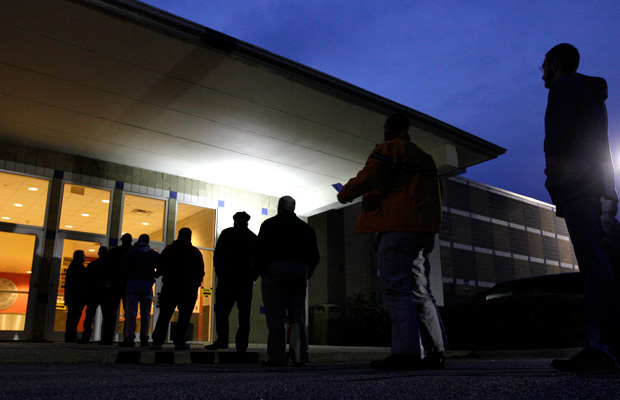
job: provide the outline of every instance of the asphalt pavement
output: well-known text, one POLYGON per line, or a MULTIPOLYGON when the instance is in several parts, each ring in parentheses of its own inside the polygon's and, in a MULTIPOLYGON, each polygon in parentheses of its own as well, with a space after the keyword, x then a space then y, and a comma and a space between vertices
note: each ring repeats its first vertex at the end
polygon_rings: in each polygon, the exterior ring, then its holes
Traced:
POLYGON ((184 399, 408 399, 485 400, 489 399, 514 400, 611 400, 620 398, 620 376, 612 374, 575 374, 556 371, 550 368, 550 358, 501 359, 491 358, 449 358, 446 363, 446 369, 438 371, 398 372, 382 372, 371 369, 366 361, 312 362, 303 367, 265 368, 256 363, 154 364, 15 362, 0 363, 0 399, 89 399, 164 399, 169 400, 184 399))

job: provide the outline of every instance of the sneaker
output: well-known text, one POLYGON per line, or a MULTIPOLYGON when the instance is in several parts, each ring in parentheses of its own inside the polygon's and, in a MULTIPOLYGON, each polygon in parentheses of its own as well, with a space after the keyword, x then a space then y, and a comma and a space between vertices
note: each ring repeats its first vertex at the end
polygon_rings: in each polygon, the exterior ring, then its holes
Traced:
POLYGON ((174 349, 177 350, 188 350, 190 349, 190 345, 188 344, 175 344, 174 349))
POLYGON ((601 351, 586 347, 570 359, 556 359, 552 361, 551 366, 556 369, 561 371, 582 372, 590 372, 605 371, 609 372, 614 371, 618 372, 620 369, 616 361, 612 356, 601 351))
POLYGON ((226 344, 218 343, 217 341, 210 345, 206 345, 205 348, 207 350, 213 351, 223 349, 228 349, 228 344, 226 344))
POLYGON ((422 361, 425 370, 426 369, 439 370, 445 368, 445 360, 443 352, 431 352, 426 355, 422 361))
POLYGON ((375 360, 370 363, 371 368, 382 371, 392 371, 405 370, 409 371, 416 370, 421 370, 425 368, 419 355, 399 354, 393 354, 382 360, 375 360))
POLYGON ((128 348, 136 346, 134 341, 122 341, 124 342, 119 342, 118 347, 126 347, 128 348))

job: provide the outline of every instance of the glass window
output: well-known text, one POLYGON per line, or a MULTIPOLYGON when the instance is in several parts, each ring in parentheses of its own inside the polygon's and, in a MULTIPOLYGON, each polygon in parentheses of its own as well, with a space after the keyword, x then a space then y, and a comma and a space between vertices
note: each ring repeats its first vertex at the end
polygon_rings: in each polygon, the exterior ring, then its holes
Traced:
POLYGON ((0 268, 0 331, 24 331, 25 323, 33 261, 36 237, 32 235, 0 232, 0 268))
POLYGON ((124 200, 122 227, 122 233, 130 233, 135 240, 142 234, 148 234, 151 241, 164 242, 164 226, 166 205, 166 201, 157 199, 126 194, 124 200))
POLYGON ((78 185, 66 183, 64 185, 59 229, 100 234, 107 234, 108 226, 111 191, 78 185))
POLYGON ((178 204, 177 211, 177 221, 176 225, 177 229, 176 235, 179 229, 186 227, 191 229, 192 233, 192 244, 197 247, 203 248, 214 249, 214 243, 215 221, 216 210, 202 207, 185 204, 178 204))
POLYGON ((28 225, 40 227, 44 226, 49 184, 48 180, 1 172, 0 173, 0 222, 28 225))

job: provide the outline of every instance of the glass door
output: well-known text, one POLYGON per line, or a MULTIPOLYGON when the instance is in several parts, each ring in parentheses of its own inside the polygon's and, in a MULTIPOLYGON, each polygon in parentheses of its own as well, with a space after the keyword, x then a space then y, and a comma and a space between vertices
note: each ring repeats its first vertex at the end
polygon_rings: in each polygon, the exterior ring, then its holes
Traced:
POLYGON ((28 340, 31 335, 27 322, 29 314, 34 310, 34 306, 29 307, 33 301, 30 294, 33 272, 38 266, 36 254, 40 252, 41 242, 41 231, 28 233, 28 229, 20 229, 16 232, 4 231, 0 230, 0 273, 0 340, 28 340))
MULTIPOLYGON (((67 308, 65 302, 65 280, 67 269, 73 258, 74 253, 78 250, 83 251, 86 256, 86 260, 84 264, 87 267, 89 263, 98 258, 98 251, 101 246, 107 246, 108 238, 103 236, 78 233, 60 232, 56 239, 54 262, 54 285, 56 289, 50 296, 51 300, 49 306, 54 308, 47 313, 54 318, 48 321, 47 339, 51 340, 63 341, 67 316, 67 308)), ((100 340, 101 315, 101 311, 98 309, 94 322, 94 330, 91 340, 100 340)), ((78 324, 78 337, 83 331, 83 323, 85 316, 86 308, 84 308, 78 324)))

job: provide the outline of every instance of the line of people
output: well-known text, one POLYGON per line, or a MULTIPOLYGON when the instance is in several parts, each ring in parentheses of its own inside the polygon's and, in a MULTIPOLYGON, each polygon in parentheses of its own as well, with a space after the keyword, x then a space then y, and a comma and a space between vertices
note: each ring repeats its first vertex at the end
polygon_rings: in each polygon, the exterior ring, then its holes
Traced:
MULTIPOLYGON (((564 217, 580 267, 586 278, 585 299, 588 345, 571 359, 553 361, 553 368, 571 371, 618 370, 620 357, 620 290, 618 282, 620 263, 620 223, 616 218, 618 207, 614 167, 609 146, 607 112, 606 107, 607 85, 604 79, 577 74, 580 55, 574 46, 564 43, 554 47, 547 53, 540 69, 549 94, 545 120, 546 185, 559 216, 564 217)), ((378 262, 380 274, 385 287, 384 306, 390 316, 392 332, 391 356, 372 362, 371 367, 380 370, 440 369, 444 367, 444 352, 447 347, 446 335, 430 285, 430 254, 441 226, 443 188, 434 159, 410 140, 408 118, 402 114, 394 114, 387 118, 383 128, 384 141, 377 145, 358 174, 344 185, 335 185, 340 203, 348 203, 362 195, 361 212, 354 232, 359 234, 378 233, 378 262)), ((307 283, 319 262, 319 254, 314 230, 295 215, 295 200, 288 195, 279 199, 277 215, 264 221, 257 237, 247 227, 250 216, 244 212, 234 214, 234 227, 223 231, 215 248, 214 265, 219 280, 216 295, 217 340, 205 349, 215 350, 228 348, 228 317, 235 301, 239 310, 239 328, 236 334, 237 351, 243 352, 247 350, 253 282, 260 276, 268 330, 268 366, 286 366, 286 323, 290 326, 290 353, 295 364, 302 365, 306 360, 308 346, 305 325, 305 303, 307 283)), ((67 272, 66 299, 69 310, 67 321, 67 341, 75 340, 75 326, 80 314, 71 304, 81 304, 74 280, 87 273, 78 267, 85 253, 77 251, 67 272)), ((185 297, 180 292, 179 270, 192 261, 177 255, 168 258, 170 285, 170 305, 195 304, 195 295, 185 297)), ((90 302, 101 305, 100 283, 93 283, 90 302)), ((148 270, 148 283, 134 290, 150 293, 155 273, 148 270)), ((163 330, 158 323, 152 336, 157 347, 162 343, 163 330)), ((127 286, 129 307, 142 299, 135 300, 130 280, 127 286)), ((200 277, 187 274, 188 287, 196 287, 200 277)), ((133 341, 132 323, 126 323, 126 340, 133 341)), ((175 347, 183 346, 184 342, 177 331, 175 347)), ((171 312, 167 310, 160 319, 165 325, 171 312)), ((180 249, 182 236, 179 231, 179 238, 173 245, 180 249)), ((85 327, 85 339, 92 330, 85 327)), ((93 263, 92 277, 98 266, 93 263)))
POLYGON ((127 233, 122 236, 121 245, 108 251, 105 246, 99 248, 99 258, 85 267, 85 253, 81 250, 75 251, 73 259, 66 271, 65 286, 65 303, 67 307, 67 316, 65 332, 65 342, 89 343, 93 330, 93 320, 98 307, 101 307, 103 319, 102 335, 99 344, 112 346, 117 327, 119 313, 121 302, 125 316, 125 322, 123 328, 123 341, 119 343, 119 347, 135 347, 135 343, 138 311, 140 315, 140 346, 160 348, 166 339, 169 323, 174 311, 178 306, 179 314, 174 342, 177 349, 187 349, 186 334, 204 275, 204 264, 201 252, 191 244, 192 231, 188 228, 182 228, 179 232, 177 240, 165 248, 160 255, 149 246, 150 237, 143 233, 132 247, 132 235, 127 233), (152 346, 149 342, 149 333, 153 300, 153 286, 158 276, 162 277, 163 286, 159 299, 160 313, 152 335, 152 346), (78 323, 86 306, 86 311, 82 337, 78 339, 77 334, 78 323))

